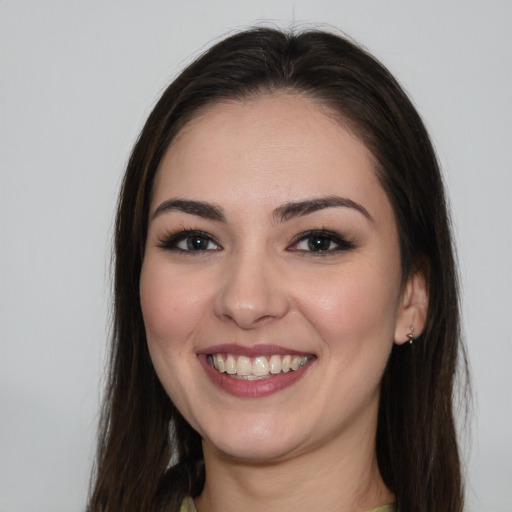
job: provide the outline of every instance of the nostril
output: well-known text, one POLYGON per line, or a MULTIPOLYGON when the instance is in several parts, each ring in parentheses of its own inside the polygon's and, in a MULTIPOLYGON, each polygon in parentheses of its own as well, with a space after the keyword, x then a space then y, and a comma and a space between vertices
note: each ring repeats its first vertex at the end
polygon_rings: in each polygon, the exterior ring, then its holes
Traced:
POLYGON ((249 312, 242 313, 240 311, 234 314, 230 314, 224 313, 218 316, 225 321, 234 323, 240 327, 246 329, 250 329, 267 323, 271 321, 275 318, 271 315, 264 315, 260 316, 254 315, 249 312))
POLYGON ((240 307, 230 309, 229 312, 225 310, 216 315, 224 321, 234 323, 239 327, 245 329, 252 329, 266 324, 282 317, 284 313, 275 314, 262 313, 258 312, 255 308, 249 307, 244 308, 239 306, 240 307))

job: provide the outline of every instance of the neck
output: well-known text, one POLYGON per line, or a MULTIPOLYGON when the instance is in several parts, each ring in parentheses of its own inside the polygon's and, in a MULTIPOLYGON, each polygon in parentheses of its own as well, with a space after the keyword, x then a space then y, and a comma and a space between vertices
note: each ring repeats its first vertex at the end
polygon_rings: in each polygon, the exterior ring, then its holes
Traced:
POLYGON ((393 502, 393 495, 385 485, 379 473, 375 453, 374 429, 372 431, 340 440, 336 439, 307 453, 270 463, 253 463, 234 459, 219 452, 207 442, 203 443, 205 459, 206 481, 204 491, 195 501, 198 512, 229 512, 241 510, 248 512, 258 511, 275 512, 286 510, 301 512, 320 510, 327 512, 360 512, 393 502))

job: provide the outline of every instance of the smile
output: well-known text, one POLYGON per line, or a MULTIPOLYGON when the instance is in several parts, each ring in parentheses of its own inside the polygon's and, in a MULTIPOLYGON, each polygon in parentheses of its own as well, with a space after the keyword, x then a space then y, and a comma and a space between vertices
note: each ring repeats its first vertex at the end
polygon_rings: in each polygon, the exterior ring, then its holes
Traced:
POLYGON ((258 345, 249 347, 237 345, 225 345, 212 346, 206 351, 198 354, 198 359, 212 383, 223 391, 231 395, 242 398, 258 398, 268 396, 281 391, 293 385, 304 377, 315 364, 317 359, 317 355, 291 351, 275 345, 258 345))
POLYGON ((209 365, 220 373, 224 373, 236 379, 249 380, 258 380, 267 379, 278 375, 296 371, 305 366, 313 356, 308 356, 287 354, 283 355, 278 354, 274 354, 269 357, 264 356, 250 357, 225 353, 216 353, 208 355, 207 361, 209 365))

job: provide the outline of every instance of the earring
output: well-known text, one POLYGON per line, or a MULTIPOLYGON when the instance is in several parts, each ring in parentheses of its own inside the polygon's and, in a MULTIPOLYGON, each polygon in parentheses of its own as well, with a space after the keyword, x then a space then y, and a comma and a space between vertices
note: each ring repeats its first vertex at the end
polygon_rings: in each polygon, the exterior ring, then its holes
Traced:
POLYGON ((415 339, 414 332, 414 327, 412 324, 410 327, 410 331, 407 335, 408 340, 410 344, 414 344, 413 343, 415 339))

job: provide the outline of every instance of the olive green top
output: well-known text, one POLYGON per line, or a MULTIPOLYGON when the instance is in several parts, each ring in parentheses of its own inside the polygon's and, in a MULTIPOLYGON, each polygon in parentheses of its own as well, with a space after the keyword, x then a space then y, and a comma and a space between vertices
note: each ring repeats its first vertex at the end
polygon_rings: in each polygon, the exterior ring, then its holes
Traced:
MULTIPOLYGON (((187 496, 183 502, 181 506, 180 512, 197 512, 196 508, 195 508, 193 500, 187 496)), ((373 509, 366 512, 395 512, 395 508, 394 505, 385 505, 373 509)))

